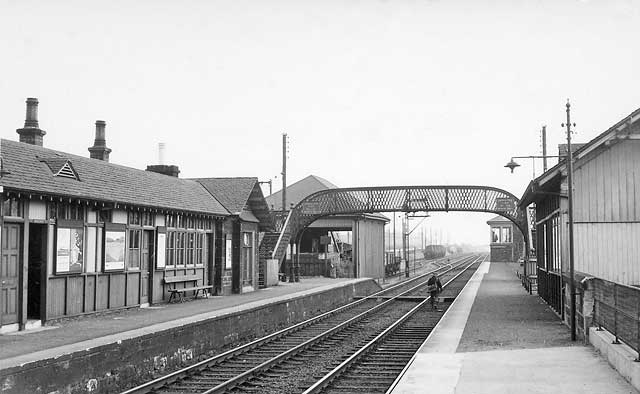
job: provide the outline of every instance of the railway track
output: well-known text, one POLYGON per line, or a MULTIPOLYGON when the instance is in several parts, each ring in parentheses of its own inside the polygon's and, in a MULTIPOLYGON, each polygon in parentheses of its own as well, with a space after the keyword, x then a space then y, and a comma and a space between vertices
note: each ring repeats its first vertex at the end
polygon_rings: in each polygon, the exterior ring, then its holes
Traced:
MULTIPOLYGON (((405 335, 412 330, 410 325, 424 313, 420 305, 427 301, 426 279, 432 275, 428 273, 388 288, 377 293, 272 334, 142 385, 125 392, 126 394, 141 393, 218 393, 229 392, 270 393, 274 392, 299 393, 316 386, 316 381, 336 381, 337 377, 325 378, 326 373, 334 370, 350 360, 379 337, 393 327, 400 328, 399 323, 406 320, 405 335), (413 321, 408 317, 417 314, 413 321)), ((481 258, 474 255, 462 257, 437 270, 449 286, 470 267, 476 265, 481 258)), ((433 326, 443 312, 431 312, 424 320, 433 326)), ((322 384, 318 389, 324 389, 328 385, 322 384)))

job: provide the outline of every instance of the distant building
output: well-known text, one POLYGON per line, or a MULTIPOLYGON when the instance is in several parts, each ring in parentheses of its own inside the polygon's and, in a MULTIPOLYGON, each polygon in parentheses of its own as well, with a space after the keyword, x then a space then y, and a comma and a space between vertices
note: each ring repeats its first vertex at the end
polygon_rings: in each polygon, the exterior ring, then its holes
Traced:
POLYGON ((523 256, 524 239, 519 229, 509 220, 501 216, 497 216, 486 222, 490 227, 490 262, 515 262, 523 256))

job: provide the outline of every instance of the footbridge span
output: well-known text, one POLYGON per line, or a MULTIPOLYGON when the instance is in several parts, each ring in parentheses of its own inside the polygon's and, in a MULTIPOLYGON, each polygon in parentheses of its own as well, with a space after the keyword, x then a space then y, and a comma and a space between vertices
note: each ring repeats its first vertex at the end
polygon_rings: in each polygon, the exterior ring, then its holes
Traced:
POLYGON ((305 228, 319 218, 331 215, 392 212, 438 212, 463 211, 495 213, 504 217, 513 222, 523 234, 525 245, 529 244, 529 236, 526 212, 518 207, 519 200, 512 194, 499 188, 488 186, 472 186, 458 185, 456 186, 388 186, 339 188, 319 191, 306 197, 293 208, 276 225, 278 233, 272 235, 271 245, 265 247, 261 246, 261 256, 279 260, 284 258, 288 244, 298 244, 305 228))

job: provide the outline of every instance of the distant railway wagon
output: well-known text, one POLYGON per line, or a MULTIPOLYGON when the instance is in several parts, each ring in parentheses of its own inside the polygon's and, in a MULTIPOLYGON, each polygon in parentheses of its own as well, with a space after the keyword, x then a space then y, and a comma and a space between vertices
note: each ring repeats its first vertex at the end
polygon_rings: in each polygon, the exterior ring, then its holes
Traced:
POLYGON ((445 246, 441 245, 429 245, 424 248, 423 254, 425 259, 434 259, 443 257, 447 254, 447 250, 445 246))

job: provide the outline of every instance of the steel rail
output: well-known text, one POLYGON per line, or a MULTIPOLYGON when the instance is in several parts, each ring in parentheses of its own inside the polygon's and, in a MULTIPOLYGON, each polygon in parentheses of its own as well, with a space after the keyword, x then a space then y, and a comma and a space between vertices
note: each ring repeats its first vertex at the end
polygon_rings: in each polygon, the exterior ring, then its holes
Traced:
MULTIPOLYGON (((401 379, 405 374, 408 370, 414 361, 415 357, 416 358, 417 352, 409 361, 404 368, 398 375, 394 381, 384 394, 391 394, 391 393, 399 383, 401 379)), ((482 261, 483 262, 487 260, 488 256, 489 255, 485 255, 482 261)), ((439 325, 442 320, 442 319, 438 322, 439 325)), ((436 329, 437 325, 434 327, 434 331, 436 329)))
MULTIPOLYGON (((227 359, 247 352, 260 346, 312 325, 332 316, 353 308, 369 300, 378 298, 386 293, 388 293, 411 284, 433 273, 442 271, 446 266, 443 266, 425 273, 403 282, 396 284, 350 303, 326 312, 319 315, 278 331, 257 339, 248 343, 173 372, 122 392, 121 394, 139 394, 148 393, 180 380, 187 376, 204 370, 227 359)), ((458 257, 454 264, 462 265, 464 261, 470 257, 469 255, 458 257)), ((406 290, 402 294, 408 292, 425 285, 420 284, 406 290)), ((399 296, 398 295, 386 301, 390 301, 399 296)))
MULTIPOLYGON (((221 384, 201 393, 203 394, 213 394, 220 393, 237 386, 256 374, 262 372, 302 351, 336 333, 341 331, 354 324, 400 298, 405 294, 410 292, 425 285, 424 283, 420 283, 404 292, 392 297, 357 315, 304 342, 257 366, 244 372, 241 374, 221 384)), ((452 267, 444 273, 452 270, 452 267)))
MULTIPOLYGON (((313 385, 303 392, 302 394, 313 394, 318 393, 332 382, 336 378, 358 360, 375 345, 391 334, 420 309, 426 305, 431 297, 429 296, 417 305, 369 342, 336 367, 313 385)), ((477 257, 461 271, 448 281, 446 283, 443 287, 444 288, 454 281, 470 267, 478 262, 479 257, 477 257)))

